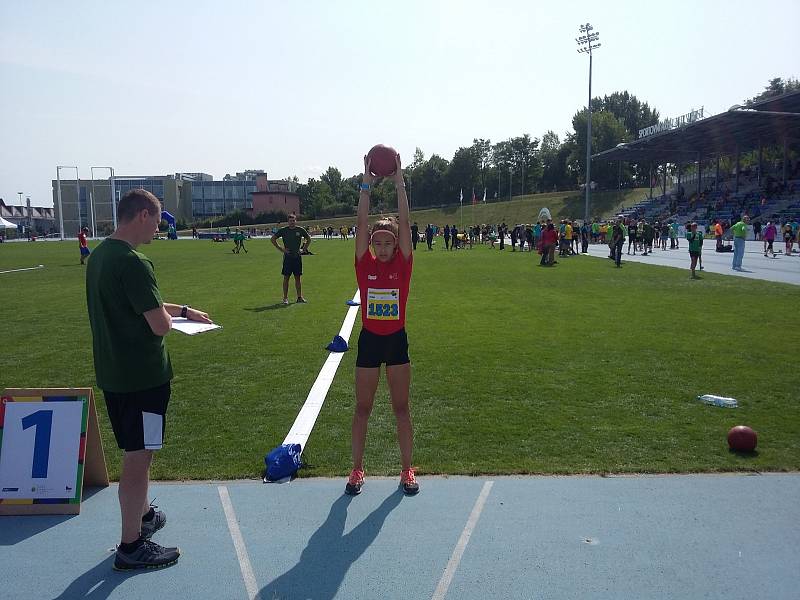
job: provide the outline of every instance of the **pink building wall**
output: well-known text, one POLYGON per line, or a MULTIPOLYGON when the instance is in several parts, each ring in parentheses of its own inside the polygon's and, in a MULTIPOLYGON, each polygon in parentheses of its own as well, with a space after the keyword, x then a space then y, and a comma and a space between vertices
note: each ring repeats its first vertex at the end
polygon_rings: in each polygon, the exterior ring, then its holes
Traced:
POLYGON ((251 216, 256 216, 260 213, 267 212, 282 212, 288 214, 292 212, 299 214, 300 210, 300 199, 299 195, 285 192, 265 192, 257 191, 252 193, 253 207, 250 212, 251 216))

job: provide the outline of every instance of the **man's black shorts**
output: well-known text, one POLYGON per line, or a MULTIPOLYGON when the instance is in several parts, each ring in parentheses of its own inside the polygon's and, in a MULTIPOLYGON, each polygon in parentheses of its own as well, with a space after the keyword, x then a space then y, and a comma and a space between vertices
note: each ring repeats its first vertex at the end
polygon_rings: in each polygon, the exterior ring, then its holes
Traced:
POLYGON ((170 381, 160 386, 136 392, 120 393, 104 391, 104 398, 114 434, 119 447, 125 451, 150 450, 157 450, 162 448, 165 428, 165 416, 171 392, 170 381))
POLYGON ((358 351, 356 366, 366 368, 378 368, 384 363, 388 366, 402 365, 410 362, 408 354, 408 341, 405 329, 388 335, 380 335, 372 333, 362 328, 358 341, 358 351))
POLYGON ((293 275, 298 276, 302 276, 302 260, 300 255, 284 254, 282 272, 283 277, 293 275))

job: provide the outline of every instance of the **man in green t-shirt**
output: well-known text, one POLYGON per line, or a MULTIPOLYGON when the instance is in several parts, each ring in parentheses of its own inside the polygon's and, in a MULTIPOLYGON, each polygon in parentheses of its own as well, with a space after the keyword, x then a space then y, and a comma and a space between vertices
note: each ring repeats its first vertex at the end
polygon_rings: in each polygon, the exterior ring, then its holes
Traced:
POLYGON ((696 222, 694 222, 689 225, 689 230, 685 236, 689 243, 689 251, 691 262, 690 270, 691 270, 691 279, 697 279, 695 271, 697 263, 701 256, 703 241, 703 235, 697 230, 698 226, 696 222))
POLYGON ((745 241, 747 233, 747 227, 750 221, 749 216, 743 215, 742 219, 731 227, 733 232, 734 250, 734 254, 732 264, 732 268, 738 271, 742 271, 742 263, 745 246, 745 241))
POLYGON ((244 245, 245 240, 245 236, 243 232, 238 228, 235 232, 233 237, 235 245, 234 249, 232 251, 235 253, 240 253, 241 250, 244 250, 246 254, 248 252, 244 245))
POLYGON ((302 266, 301 251, 306 252, 311 242, 311 238, 305 229, 296 225, 297 217, 295 213, 291 213, 288 217, 288 226, 280 229, 274 233, 271 239, 273 245, 284 255, 282 268, 283 282, 283 304, 288 305, 288 289, 290 276, 294 276, 298 304, 306 302, 302 294, 301 278, 302 274, 302 266), (283 244, 282 248, 277 242, 278 237, 282 239, 283 244))
POLYGON ((167 522, 163 511, 156 511, 148 502, 149 471, 154 451, 162 448, 165 418, 173 372, 163 337, 171 330, 171 316, 209 323, 208 314, 189 307, 164 303, 159 292, 151 260, 135 250, 139 245, 151 243, 161 221, 161 204, 149 191, 134 189, 125 194, 118 204, 118 228, 94 250, 86 272, 86 291, 88 314, 92 332, 94 364, 98 388, 103 390, 108 414, 118 446, 124 451, 118 492, 122 521, 121 542, 117 548, 114 566, 117 570, 164 567, 176 563, 180 554, 178 548, 164 548, 148 539, 167 522))

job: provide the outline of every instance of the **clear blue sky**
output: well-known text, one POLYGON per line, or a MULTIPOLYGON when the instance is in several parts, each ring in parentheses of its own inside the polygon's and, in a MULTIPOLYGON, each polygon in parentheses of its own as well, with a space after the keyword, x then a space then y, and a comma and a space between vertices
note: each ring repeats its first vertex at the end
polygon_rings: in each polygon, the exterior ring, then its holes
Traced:
POLYGON ((538 138, 550 128, 562 136, 571 126, 571 116, 587 102, 588 57, 575 52, 579 24, 588 21, 600 32, 602 45, 594 60, 593 96, 626 89, 657 108, 663 116, 678 116, 701 106, 715 114, 759 92, 771 77, 800 77, 800 4, 798 0, 641 2, 420 1, 386 2, 315 0, 301 2, 255 1, 6 2, 0 3, 0 197, 15 204, 20 190, 36 205, 49 206, 56 165, 77 165, 86 177, 90 166, 113 166, 118 176, 200 171, 219 177, 249 168, 266 169, 272 179, 296 175, 303 181, 333 164, 347 176, 360 172, 362 155, 376 142, 395 146, 407 162, 416 148, 448 158, 478 136, 496 141, 527 133, 538 138))

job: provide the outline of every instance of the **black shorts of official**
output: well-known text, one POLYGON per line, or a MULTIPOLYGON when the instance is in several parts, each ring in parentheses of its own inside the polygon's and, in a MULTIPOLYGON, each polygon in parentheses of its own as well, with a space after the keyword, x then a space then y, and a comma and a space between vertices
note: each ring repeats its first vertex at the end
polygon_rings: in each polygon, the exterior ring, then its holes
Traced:
POLYGON ((158 450, 162 448, 165 429, 165 416, 171 393, 170 381, 160 386, 136 392, 122 393, 103 391, 108 414, 118 446, 125 451, 158 450))
POLYGON ((410 363, 408 352, 408 341, 405 329, 400 330, 392 334, 386 335, 379 335, 362 328, 358 341, 358 353, 355 366, 365 368, 378 368, 384 363, 388 366, 402 365, 410 363))
POLYGON ((302 275, 302 260, 300 255, 284 254, 282 271, 282 275, 287 277, 291 275, 300 276, 302 275))

